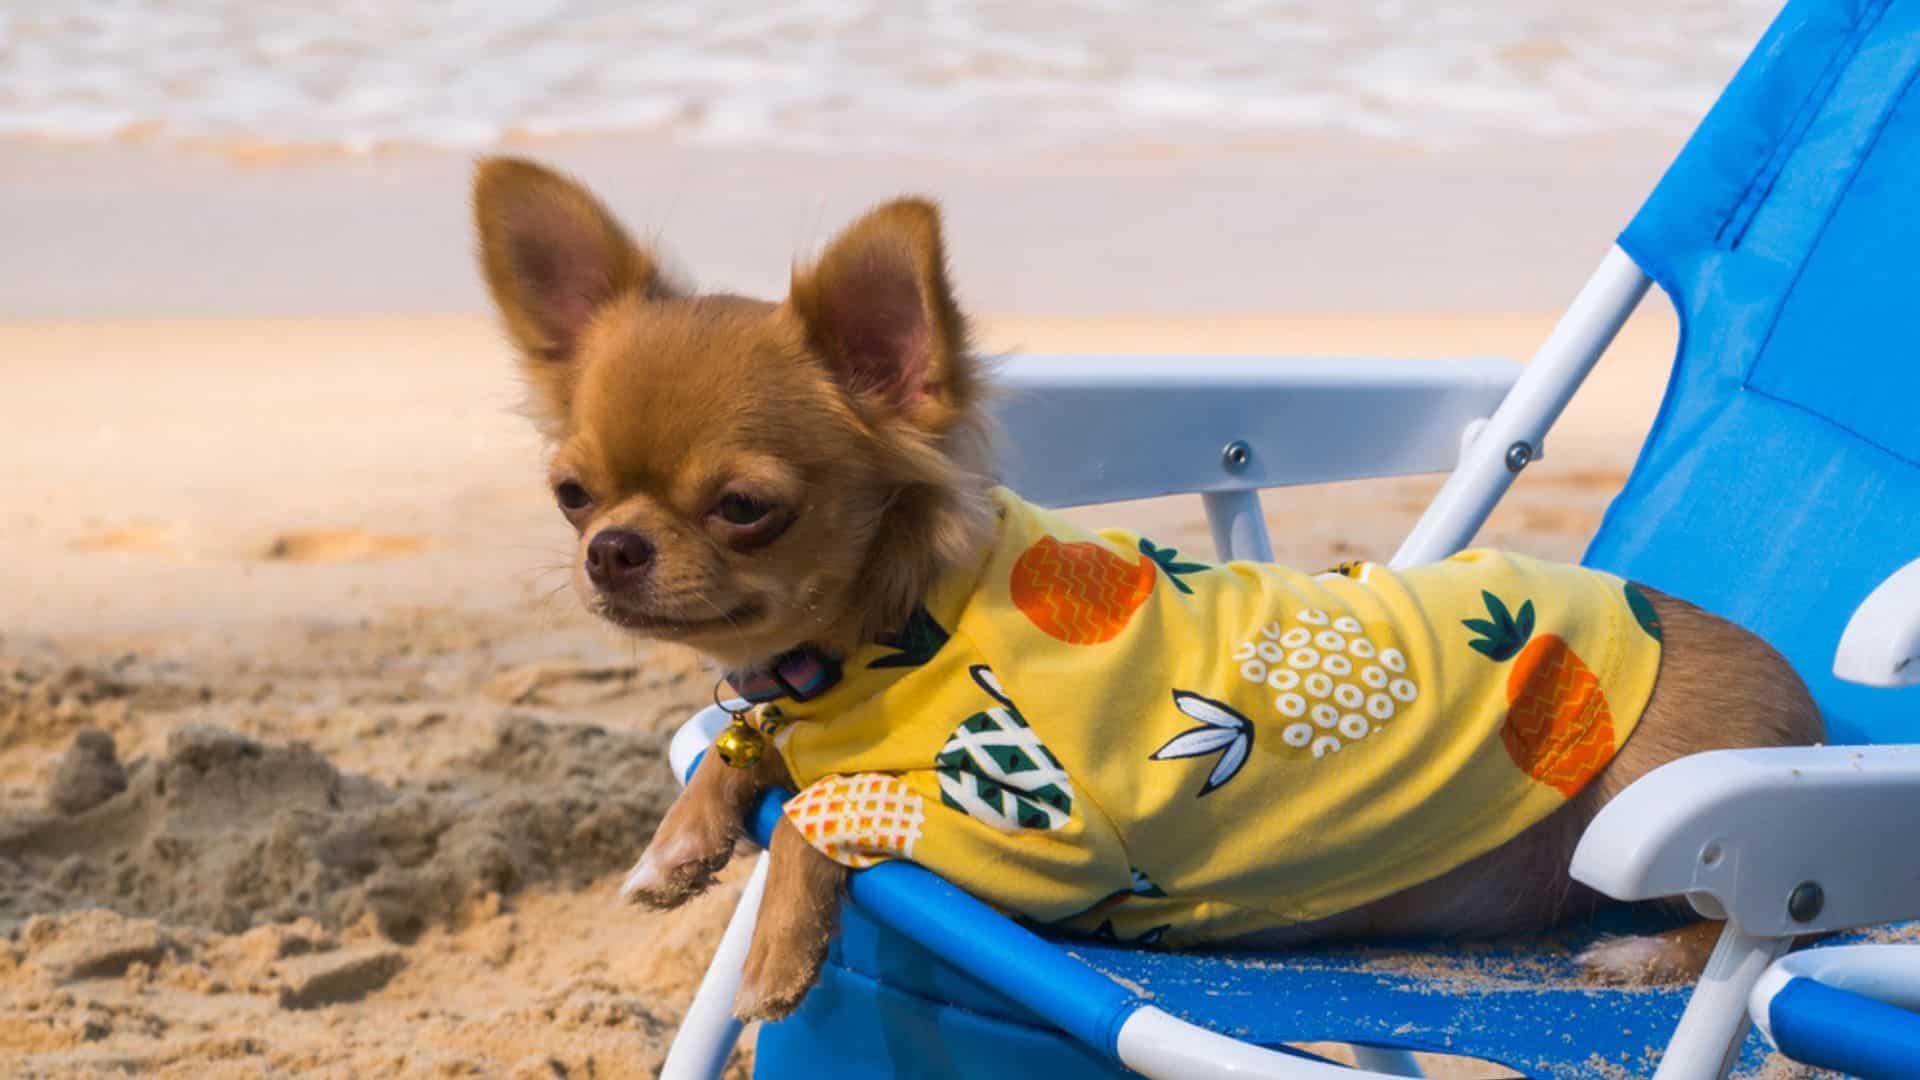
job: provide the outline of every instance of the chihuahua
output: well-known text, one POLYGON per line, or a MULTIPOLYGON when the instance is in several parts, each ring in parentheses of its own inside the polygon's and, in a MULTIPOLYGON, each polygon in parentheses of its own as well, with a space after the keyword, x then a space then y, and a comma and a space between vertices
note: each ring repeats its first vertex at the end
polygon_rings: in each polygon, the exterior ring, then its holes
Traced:
MULTIPOLYGON (((687 290, 580 184, 528 161, 490 158, 478 167, 473 194, 482 269, 530 388, 531 413, 552 446, 549 487, 579 541, 572 582, 589 610, 628 634, 693 646, 723 669, 774 753, 705 756, 630 875, 624 894, 651 907, 674 908, 709 885, 732 856, 747 811, 769 787, 805 788, 773 833, 765 896, 734 1007, 744 1019, 778 1019, 798 1006, 823 964, 848 870, 887 857, 912 857, 1033 921, 1150 942, 1221 941, 1262 945, 1387 935, 1486 935, 1538 929, 1601 903, 1567 874, 1574 845, 1599 808, 1641 775, 1680 756, 1725 747, 1811 744, 1823 736, 1817 708, 1786 660, 1756 637, 1681 600, 1581 569, 1473 552, 1420 577, 1366 564, 1319 576, 1248 564, 1209 568, 1129 533, 1083 533, 996 487, 986 373, 949 284, 936 206, 915 198, 880 205, 838 235, 777 302, 687 290), (1342 828, 1293 829, 1286 844, 1217 844, 1232 866, 1207 904, 1183 901, 1169 881, 1201 875, 1191 816, 1216 807, 1259 816, 1267 805, 1325 817, 1342 828), (1381 637, 1420 589, 1439 590, 1464 609, 1436 645, 1381 637), (1487 749, 1363 761, 1373 750, 1434 737, 1469 714, 1487 749), (889 829, 853 837, 823 814, 848 799, 878 800, 889 829), (926 716, 945 717, 909 763, 865 752, 926 716), (1140 748, 1089 766, 1063 714, 1078 711, 1102 744, 1140 748), (1055 837, 1026 869, 995 876, 1013 842, 1055 837), (1252 782, 1254 748, 1293 770, 1284 786, 1252 782), (1422 772, 1440 761, 1480 762, 1428 783, 1422 772), (1313 838, 1337 833, 1361 839, 1336 852, 1313 838), (1148 793, 1117 808, 1116 791, 1148 793)), ((1606 949, 1594 963, 1688 968, 1708 938, 1693 932, 1606 949)))

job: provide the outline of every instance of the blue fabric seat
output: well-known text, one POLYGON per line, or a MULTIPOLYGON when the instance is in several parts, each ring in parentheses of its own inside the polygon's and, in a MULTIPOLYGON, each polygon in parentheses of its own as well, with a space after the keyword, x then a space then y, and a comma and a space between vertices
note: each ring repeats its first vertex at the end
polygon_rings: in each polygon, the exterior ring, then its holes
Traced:
MULTIPOLYGON (((1178 954, 1068 941, 1062 946, 1101 973, 1147 991, 1155 1004, 1185 1019, 1268 1047, 1323 1041, 1441 1051, 1486 1058, 1533 1077, 1592 1077, 1605 1065, 1638 1075, 1657 1057, 1687 1001, 1688 987, 1613 988, 1582 984, 1572 956, 1597 933, 1658 926, 1617 913, 1601 922, 1522 942, 1478 944, 1435 951, 1430 943, 1316 950, 1308 953, 1178 954)), ((832 1075, 849 1080, 890 1077, 1081 1078, 1131 1075, 1073 1041, 1058 1037, 1029 1012, 851 909, 823 980, 792 1019, 762 1029, 755 1076, 777 1080, 819 1076, 823 1062, 832 1061, 832 1075)), ((1741 1071, 1758 1070, 1767 1056, 1763 1042, 1754 1035, 1737 1064, 1741 1071)))
MULTIPOLYGON (((1824 708, 1833 742, 1920 742, 1920 691, 1869 690, 1836 682, 1830 667, 1843 624, 1872 587, 1920 553, 1920 257, 1920 5, 1878 0, 1799 0, 1789 3, 1619 242, 1666 292, 1680 313, 1682 338, 1667 396, 1637 464, 1587 552, 1587 562, 1695 602, 1761 634, 1795 663, 1824 708)), ((1104 945, 1064 944, 1093 968, 1146 993, 1156 1005, 1193 1022, 1264 1045, 1331 1040, 1469 1054, 1539 1077, 1593 1076, 1603 1065, 1649 1073, 1685 1003, 1687 988, 1606 989, 1580 985, 1570 957, 1599 927, 1584 926, 1517 945, 1332 949, 1256 956, 1160 954, 1104 945)), ((1114 1065, 1040 1025, 1028 1012, 851 909, 822 984, 793 1018, 761 1030, 758 1076, 817 1076, 827 1060, 835 1076, 1119 1076, 1114 1065)), ((1749 1040, 1735 1072, 1757 1068, 1765 1055, 1757 1036, 1749 1040)))

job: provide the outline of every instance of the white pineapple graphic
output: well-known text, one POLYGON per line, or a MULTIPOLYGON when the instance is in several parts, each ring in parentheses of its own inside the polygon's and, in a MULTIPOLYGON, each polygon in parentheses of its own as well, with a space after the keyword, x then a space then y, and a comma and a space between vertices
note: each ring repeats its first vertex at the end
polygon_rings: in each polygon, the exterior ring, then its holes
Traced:
POLYGON ((1401 710, 1417 701, 1420 691, 1404 653, 1390 643, 1376 642, 1359 620, 1348 614, 1332 615, 1316 607, 1297 610, 1289 620, 1277 620, 1262 629, 1255 640, 1242 643, 1232 655, 1244 680, 1264 685, 1284 726, 1279 733, 1283 744, 1320 758, 1379 730, 1401 710))

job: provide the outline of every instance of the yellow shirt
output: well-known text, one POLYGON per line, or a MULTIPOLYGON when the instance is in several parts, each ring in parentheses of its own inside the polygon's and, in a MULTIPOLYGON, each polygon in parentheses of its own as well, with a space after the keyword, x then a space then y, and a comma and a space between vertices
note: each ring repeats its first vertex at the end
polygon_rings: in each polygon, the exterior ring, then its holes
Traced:
POLYGON ((1660 659, 1657 619, 1638 589, 1606 573, 1480 550, 1402 573, 1365 562, 1316 576, 1266 564, 1199 565, 1128 531, 1090 532, 1001 490, 999 539, 982 563, 946 577, 902 632, 844 659, 842 682, 807 703, 780 702, 768 729, 802 790, 785 811, 817 849, 852 867, 899 856, 924 865, 1000 908, 1045 923, 1122 939, 1177 944, 1224 939, 1337 914, 1433 878, 1508 840, 1576 795, 1629 737, 1652 690, 1660 659))

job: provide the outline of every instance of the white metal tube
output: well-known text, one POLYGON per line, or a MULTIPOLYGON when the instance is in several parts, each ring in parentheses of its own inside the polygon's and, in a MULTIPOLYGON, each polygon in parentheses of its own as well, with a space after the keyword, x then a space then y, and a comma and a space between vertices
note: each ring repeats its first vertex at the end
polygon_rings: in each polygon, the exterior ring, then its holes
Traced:
POLYGON ((743 1027, 732 1011, 764 889, 769 857, 763 852, 757 859, 717 949, 671 1045, 660 1074, 661 1080, 716 1080, 720 1075, 743 1027))
MULTIPOLYGON (((719 1077, 743 1027, 732 1011, 763 892, 768 866, 765 852, 757 860, 671 1047, 660 1075, 665 1080, 714 1080, 719 1077)), ((700 710, 676 731, 669 745, 669 763, 677 780, 687 784, 695 761, 730 720, 732 715, 718 704, 700 710)))
POLYGON ((1770 1008, 1773 998, 1794 978, 1806 978, 1836 989, 1852 992, 1907 1010, 1920 1010, 1920 945, 1873 944, 1814 948, 1784 956, 1771 966, 1750 992, 1748 1011, 1751 1019, 1772 1040, 1770 1008))
POLYGON ((669 762, 675 779, 684 786, 690 780, 690 772, 696 759, 731 721, 731 714, 717 704, 702 709, 677 729, 669 743, 669 762))
POLYGON ((1150 1005, 1136 1010, 1123 1024, 1117 1036, 1117 1053, 1123 1064, 1151 1080, 1386 1080, 1399 1074, 1358 1070, 1284 1054, 1206 1030, 1150 1005))
POLYGON ((1357 1065, 1361 1068, 1393 1076, 1418 1078, 1426 1076, 1412 1053, 1404 1050, 1356 1045, 1352 1047, 1357 1065))
POLYGON ((1617 245, 1609 251, 1492 416, 1462 454, 1461 460, 1390 562, 1398 569, 1445 559, 1468 544, 1526 462, 1538 457, 1545 434, 1646 292, 1651 280, 1617 245))
POLYGON ((1202 498, 1217 556, 1226 561, 1244 560, 1260 562, 1272 562, 1272 549, 1257 491, 1241 490, 1203 493, 1202 498))
POLYGON ((1770 965, 1791 946, 1791 937, 1758 937, 1747 934, 1730 921, 1723 931, 1655 1073, 1654 1080, 1718 1080, 1723 1077, 1742 1046, 1747 1034, 1749 994, 1770 965))

